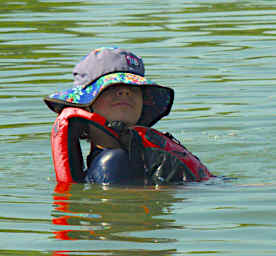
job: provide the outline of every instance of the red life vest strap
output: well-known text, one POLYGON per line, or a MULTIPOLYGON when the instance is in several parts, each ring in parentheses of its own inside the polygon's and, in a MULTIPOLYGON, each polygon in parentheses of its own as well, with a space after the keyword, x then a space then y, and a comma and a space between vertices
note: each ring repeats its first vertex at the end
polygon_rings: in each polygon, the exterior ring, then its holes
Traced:
POLYGON ((84 168, 83 159, 79 141, 82 132, 81 130, 82 124, 84 125, 91 124, 103 131, 107 134, 114 138, 118 139, 118 134, 111 128, 107 127, 107 123, 106 119, 99 115, 95 113, 91 113, 79 108, 73 108, 69 107, 64 109, 55 121, 52 129, 51 136, 52 154, 55 172, 57 181, 67 183, 78 182, 82 182, 85 174, 83 170, 84 168))
MULTIPOLYGON (((64 109, 54 122, 51 135, 52 153, 53 161, 56 174, 56 181, 61 182, 68 183, 83 182, 85 174, 82 154, 79 141, 83 128, 89 124, 93 125, 113 138, 120 140, 120 131, 115 129, 110 128, 109 123, 105 118, 95 113, 91 113, 79 108, 73 108, 69 107, 64 109)), ((197 181, 206 180, 213 176, 209 171, 206 166, 201 163, 199 159, 190 152, 173 138, 166 135, 154 129, 140 126, 131 127, 141 139, 145 150, 149 156, 158 156, 163 155, 168 156, 169 162, 175 162, 175 158, 178 165, 171 165, 173 166, 182 167, 174 170, 167 170, 170 172, 167 178, 168 183, 177 170, 183 169, 183 178, 184 182, 186 177, 188 181, 197 181)))

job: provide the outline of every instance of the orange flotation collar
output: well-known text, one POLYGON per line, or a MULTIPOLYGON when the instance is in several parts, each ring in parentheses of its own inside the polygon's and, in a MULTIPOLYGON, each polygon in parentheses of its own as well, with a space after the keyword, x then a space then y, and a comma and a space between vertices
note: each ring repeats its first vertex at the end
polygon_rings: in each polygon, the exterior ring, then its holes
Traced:
MULTIPOLYGON (((79 108, 68 107, 64 109, 55 121, 52 129, 51 136, 52 154, 56 177, 57 182, 72 183, 83 182, 85 175, 85 171, 82 154, 79 141, 81 134, 80 129, 76 128, 74 133, 72 126, 73 123, 91 124, 103 131, 107 134, 116 139, 119 139, 119 135, 117 131, 109 127, 109 122, 101 116, 95 113, 91 113, 79 108)), ((133 126, 132 128, 138 133, 142 141, 145 150, 157 150, 171 154, 176 159, 183 164, 183 169, 185 176, 183 173, 183 181, 196 181, 207 180, 213 176, 209 171, 206 166, 202 164, 198 158, 191 153, 175 139, 170 135, 162 133, 152 128, 140 126, 133 126)))
POLYGON ((54 167, 56 175, 56 181, 61 182, 70 183, 79 182, 83 180, 85 174, 84 169, 82 154, 78 157, 81 159, 76 159, 72 153, 72 147, 77 147, 75 148, 80 150, 79 140, 80 136, 75 137, 70 130, 70 122, 77 119, 81 119, 82 122, 86 122, 87 124, 91 124, 99 128, 104 130, 107 134, 114 138, 118 138, 118 134, 112 129, 106 126, 106 119, 99 115, 95 113, 91 113, 79 108, 73 108, 65 108, 57 118, 54 123, 51 134, 51 139, 52 155, 54 167))

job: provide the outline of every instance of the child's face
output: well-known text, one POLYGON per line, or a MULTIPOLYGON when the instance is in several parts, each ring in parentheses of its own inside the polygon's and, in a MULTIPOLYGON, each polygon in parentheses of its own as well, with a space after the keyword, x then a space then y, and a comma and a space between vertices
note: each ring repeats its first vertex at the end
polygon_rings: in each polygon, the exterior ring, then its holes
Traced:
POLYGON ((101 95, 97 98, 92 107, 95 112, 103 116, 109 121, 122 121, 129 125, 135 125, 141 116, 143 104, 143 97, 142 93, 141 88, 133 86, 129 86, 122 84, 117 84, 119 85, 112 86, 107 89, 101 93, 101 95))

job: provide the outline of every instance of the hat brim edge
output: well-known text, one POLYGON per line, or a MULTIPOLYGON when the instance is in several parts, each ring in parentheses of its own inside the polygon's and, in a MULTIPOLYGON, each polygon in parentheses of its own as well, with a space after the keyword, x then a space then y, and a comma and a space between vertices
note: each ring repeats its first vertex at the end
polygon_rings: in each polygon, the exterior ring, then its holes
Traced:
POLYGON ((43 100, 50 110, 59 114, 64 108, 69 107, 85 108, 90 106, 91 103, 83 104, 75 103, 71 103, 64 100, 56 99, 54 99, 50 97, 46 96, 43 100))

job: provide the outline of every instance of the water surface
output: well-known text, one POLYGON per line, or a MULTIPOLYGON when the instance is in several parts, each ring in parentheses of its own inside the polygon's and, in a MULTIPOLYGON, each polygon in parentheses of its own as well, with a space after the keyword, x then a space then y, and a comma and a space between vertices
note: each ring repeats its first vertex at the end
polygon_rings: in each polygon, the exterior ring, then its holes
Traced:
POLYGON ((24 0, 12 1, 2 0, 0 11, 0 147, 0 255, 175 255, 276 255, 276 246, 274 240, 276 223, 275 218, 275 137, 276 113, 275 68, 276 4, 272 1, 226 1, 222 0, 194 1, 124 1, 80 1, 24 0), (91 50, 102 46, 117 46, 124 47, 143 57, 149 78, 175 89, 175 103, 170 115, 157 124, 155 128, 172 133, 193 152, 216 174, 236 178, 230 181, 214 180, 210 182, 179 187, 144 188, 130 187, 105 187, 85 185, 57 186, 52 163, 49 137, 52 124, 56 117, 42 102, 43 97, 55 91, 72 87, 72 67, 91 50))

